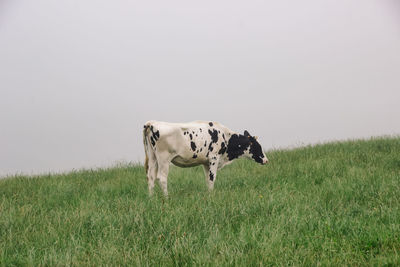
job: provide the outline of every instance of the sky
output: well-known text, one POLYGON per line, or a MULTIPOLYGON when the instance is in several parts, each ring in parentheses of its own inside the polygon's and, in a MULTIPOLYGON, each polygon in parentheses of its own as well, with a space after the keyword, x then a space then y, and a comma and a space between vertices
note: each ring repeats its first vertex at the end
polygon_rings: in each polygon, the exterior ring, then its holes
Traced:
POLYGON ((85 1, 19 0, 0 0, 0 176, 16 174, 34 174, 110 166, 119 162, 142 162, 144 155, 142 140, 142 126, 148 120, 183 122, 198 120, 218 121, 235 131, 242 132, 246 129, 253 135, 257 135, 265 150, 292 147, 323 142, 375 136, 400 134, 400 3, 395 0, 381 0, 227 1, 167 1, 89 0, 85 1))

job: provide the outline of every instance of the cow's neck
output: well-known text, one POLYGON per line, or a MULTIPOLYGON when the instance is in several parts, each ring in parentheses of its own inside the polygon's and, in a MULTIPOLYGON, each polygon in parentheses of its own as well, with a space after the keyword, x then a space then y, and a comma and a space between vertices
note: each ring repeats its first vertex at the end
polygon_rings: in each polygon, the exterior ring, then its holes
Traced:
POLYGON ((248 140, 245 136, 235 132, 230 132, 229 135, 228 133, 229 137, 227 140, 227 149, 223 156, 224 156, 224 160, 228 161, 226 162, 231 162, 236 159, 240 158, 246 155, 246 152, 248 148, 249 144, 248 140))
POLYGON ((226 165, 231 163, 235 159, 229 159, 228 152, 228 148, 230 140, 233 135, 238 135, 240 134, 233 131, 226 131, 225 133, 225 137, 226 149, 224 153, 220 156, 220 161, 222 161, 223 165, 226 165))

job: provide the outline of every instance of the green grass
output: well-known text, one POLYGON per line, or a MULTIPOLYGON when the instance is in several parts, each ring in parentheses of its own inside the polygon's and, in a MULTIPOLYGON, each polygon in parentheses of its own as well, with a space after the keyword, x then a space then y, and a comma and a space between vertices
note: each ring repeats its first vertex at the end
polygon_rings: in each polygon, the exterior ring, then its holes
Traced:
POLYGON ((163 265, 211 265, 215 266, 240 265, 244 266, 273 265, 289 266, 308 265, 400 265, 400 138, 376 138, 374 139, 333 143, 288 150, 269 151, 270 165, 262 166, 248 160, 239 160, 219 171, 213 193, 208 192, 201 168, 182 169, 172 166, 169 177, 169 199, 164 199, 158 186, 152 199, 147 196, 147 184, 143 167, 131 165, 101 170, 85 170, 64 174, 29 177, 16 177, 0 180, 0 266, 77 265, 142 265, 146 266, 163 265))

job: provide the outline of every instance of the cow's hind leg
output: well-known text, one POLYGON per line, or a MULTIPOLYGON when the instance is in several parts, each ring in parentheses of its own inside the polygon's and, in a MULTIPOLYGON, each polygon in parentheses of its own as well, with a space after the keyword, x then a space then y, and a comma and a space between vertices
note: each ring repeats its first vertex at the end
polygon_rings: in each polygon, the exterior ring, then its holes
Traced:
POLYGON ((149 166, 147 174, 148 184, 149 196, 153 195, 154 188, 156 176, 157 176, 157 162, 154 160, 149 160, 149 166))
POLYGON ((155 180, 157 176, 157 171, 158 167, 156 157, 153 148, 149 147, 148 146, 147 163, 147 175, 148 185, 149 195, 151 196, 153 193, 154 188, 155 180))
POLYGON ((165 196, 168 196, 167 184, 169 168, 170 164, 170 159, 167 157, 158 157, 157 160, 158 165, 157 176, 158 179, 161 187, 165 196))

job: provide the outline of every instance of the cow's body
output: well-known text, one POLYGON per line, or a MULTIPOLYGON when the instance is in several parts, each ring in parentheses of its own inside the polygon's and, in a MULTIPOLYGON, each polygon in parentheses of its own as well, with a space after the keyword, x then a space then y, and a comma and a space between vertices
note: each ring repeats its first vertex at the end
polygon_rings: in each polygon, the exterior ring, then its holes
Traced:
POLYGON ((175 165, 181 167, 191 167, 199 165, 203 165, 209 189, 212 190, 214 185, 217 170, 230 163, 235 159, 244 156, 251 157, 257 162, 263 164, 267 163, 268 161, 259 144, 247 131, 242 135, 234 132, 222 125, 216 122, 197 121, 188 123, 173 123, 153 121, 149 121, 144 126, 143 135, 146 157, 145 166, 148 180, 149 192, 152 195, 155 179, 158 178, 161 186, 165 195, 167 195, 167 181, 169 166, 171 162, 175 165))

